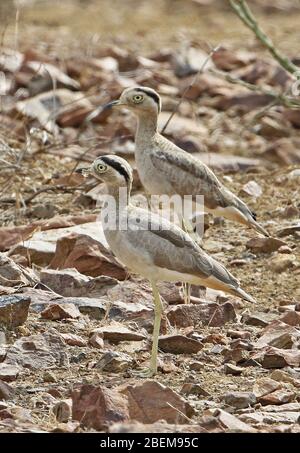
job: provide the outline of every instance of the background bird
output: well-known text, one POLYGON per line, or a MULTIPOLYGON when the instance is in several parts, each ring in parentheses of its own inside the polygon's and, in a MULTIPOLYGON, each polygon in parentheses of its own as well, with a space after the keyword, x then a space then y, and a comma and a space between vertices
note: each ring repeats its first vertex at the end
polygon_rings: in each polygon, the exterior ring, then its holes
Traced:
POLYGON ((145 375, 154 375, 157 370, 157 355, 162 306, 157 286, 157 281, 167 281, 172 282, 181 281, 204 286, 223 291, 254 303, 254 299, 241 288, 238 281, 229 273, 225 267, 206 253, 181 229, 161 216, 150 211, 133 206, 130 202, 130 194, 132 183, 132 168, 122 157, 108 155, 96 159, 90 168, 78 170, 86 175, 90 174, 106 184, 108 191, 108 197, 102 215, 103 228, 108 243, 112 251, 119 260, 135 273, 142 275, 150 281, 153 292, 155 308, 155 315, 152 350, 150 368, 145 375), (126 195, 124 200, 124 191, 126 195))
POLYGON ((214 173, 201 161, 177 146, 159 133, 157 128, 158 116, 161 110, 161 99, 157 92, 147 87, 126 88, 119 99, 108 104, 103 108, 111 107, 124 106, 134 113, 138 119, 138 124, 135 141, 135 157, 137 169, 142 183, 148 193, 153 194, 178 194, 182 196, 187 195, 203 195, 205 210, 214 214, 242 224, 254 229, 265 236, 269 236, 268 232, 256 221, 256 214, 241 200, 221 183, 214 173))

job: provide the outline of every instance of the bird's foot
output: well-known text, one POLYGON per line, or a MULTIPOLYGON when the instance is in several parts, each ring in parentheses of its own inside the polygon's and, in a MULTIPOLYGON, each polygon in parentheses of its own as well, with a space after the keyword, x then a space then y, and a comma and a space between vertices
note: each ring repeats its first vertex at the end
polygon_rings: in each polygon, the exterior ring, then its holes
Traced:
POLYGON ((157 372, 155 369, 151 368, 147 367, 149 368, 145 368, 138 370, 133 370, 132 373, 133 376, 136 377, 144 378, 144 379, 153 377, 157 372))

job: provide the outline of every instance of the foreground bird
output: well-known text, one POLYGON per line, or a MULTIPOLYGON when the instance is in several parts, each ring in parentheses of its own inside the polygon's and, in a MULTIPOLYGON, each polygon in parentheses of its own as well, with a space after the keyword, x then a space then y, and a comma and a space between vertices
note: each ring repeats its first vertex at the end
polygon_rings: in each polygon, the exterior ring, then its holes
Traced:
POLYGON ((227 271, 225 267, 207 254, 191 239, 189 235, 174 224, 148 210, 135 207, 130 202, 130 195, 132 184, 132 170, 129 164, 119 156, 106 155, 96 159, 90 168, 78 170, 85 175, 91 175, 105 183, 108 191, 108 196, 102 212, 102 220, 105 237, 112 251, 121 262, 135 273, 139 274, 148 279, 152 286, 155 308, 155 315, 150 369, 143 375, 150 376, 157 372, 157 355, 162 306, 157 286, 157 281, 167 281, 172 282, 181 281, 221 290, 251 302, 255 302, 253 298, 240 288, 238 281, 227 271))
POLYGON ((256 214, 249 209, 245 203, 223 185, 209 168, 202 162, 174 144, 159 133, 157 128, 158 116, 161 110, 161 100, 156 91, 148 87, 126 88, 119 99, 108 104, 104 108, 110 107, 123 106, 132 111, 138 117, 138 124, 135 142, 135 157, 137 169, 142 183, 148 193, 156 195, 169 195, 178 194, 182 196, 187 195, 204 195, 205 210, 214 214, 245 225, 254 229, 265 236, 269 236, 268 232, 256 221, 256 214))

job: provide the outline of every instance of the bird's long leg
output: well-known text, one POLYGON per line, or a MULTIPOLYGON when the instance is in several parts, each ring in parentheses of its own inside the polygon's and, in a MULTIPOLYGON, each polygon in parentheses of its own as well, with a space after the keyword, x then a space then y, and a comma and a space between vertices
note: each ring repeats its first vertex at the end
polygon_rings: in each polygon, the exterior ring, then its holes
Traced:
POLYGON ((155 283, 151 282, 153 292, 154 300, 154 314, 155 312, 154 323, 152 343, 152 348, 150 364, 150 369, 154 376, 157 371, 157 362, 158 346, 158 342, 160 329, 162 310, 162 305, 160 295, 157 287, 155 283))
POLYGON ((158 346, 158 342, 160 329, 162 310, 162 305, 160 295, 156 285, 153 281, 151 284, 153 293, 154 305, 154 323, 152 341, 152 347, 150 363, 150 367, 140 371, 134 372, 132 373, 138 377, 146 378, 154 376, 157 372, 157 364, 158 346))
MULTIPOLYGON (((187 283, 183 283, 184 301, 185 304, 190 304, 191 288, 191 284, 187 283)), ((190 229, 185 220, 183 216, 181 217, 182 229, 190 235, 190 229)))

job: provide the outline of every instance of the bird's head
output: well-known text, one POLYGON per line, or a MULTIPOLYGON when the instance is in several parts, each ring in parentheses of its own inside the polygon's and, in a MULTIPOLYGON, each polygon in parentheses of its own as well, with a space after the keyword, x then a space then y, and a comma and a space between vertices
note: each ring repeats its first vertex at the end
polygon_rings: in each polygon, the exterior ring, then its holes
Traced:
POLYGON ((123 91, 119 99, 111 102, 105 107, 123 107, 127 108, 137 115, 142 114, 153 113, 157 115, 161 110, 161 99, 157 92, 151 88, 147 87, 138 87, 134 88, 128 88, 123 91))
POLYGON ((97 158, 91 165, 90 167, 78 169, 77 172, 78 172, 85 176, 92 176, 98 180, 105 183, 110 186, 127 187, 131 187, 133 177, 132 174, 132 169, 126 160, 118 156, 114 155, 106 155, 97 158))

